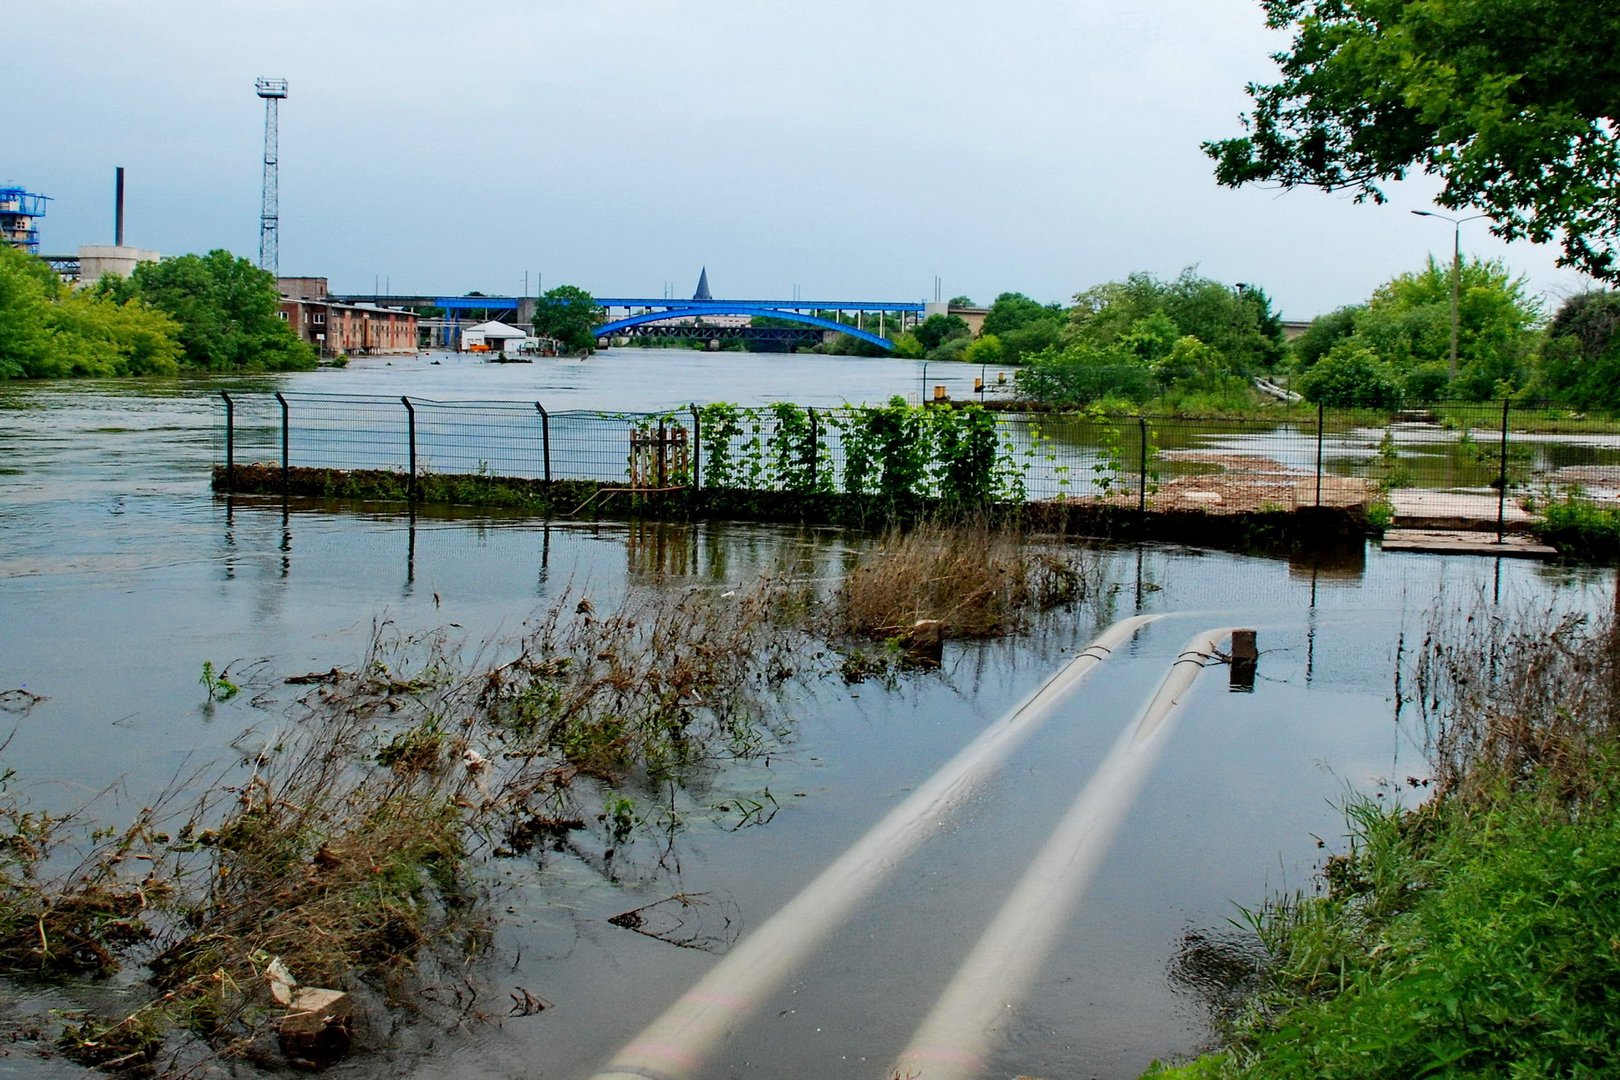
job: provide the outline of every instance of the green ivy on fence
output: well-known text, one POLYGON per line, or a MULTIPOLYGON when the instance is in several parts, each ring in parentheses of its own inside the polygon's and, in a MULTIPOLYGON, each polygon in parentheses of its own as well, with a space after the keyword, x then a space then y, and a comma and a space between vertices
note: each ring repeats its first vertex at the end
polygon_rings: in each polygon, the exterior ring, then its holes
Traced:
POLYGON ((1002 429, 993 413, 971 404, 959 408, 933 405, 912 406, 897 396, 886 404, 855 406, 819 411, 783 402, 757 408, 719 402, 696 409, 701 435, 702 485, 708 489, 771 490, 870 497, 894 506, 911 506, 932 498, 954 506, 981 506, 1000 501, 1021 501, 1027 492, 1026 465, 1018 459, 1011 435, 1002 429))

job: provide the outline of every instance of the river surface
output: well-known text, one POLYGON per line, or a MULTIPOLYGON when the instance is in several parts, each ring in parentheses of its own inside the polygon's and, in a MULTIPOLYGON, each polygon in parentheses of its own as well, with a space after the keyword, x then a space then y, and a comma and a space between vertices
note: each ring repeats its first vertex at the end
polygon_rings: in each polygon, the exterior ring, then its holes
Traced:
MULTIPOLYGON (((585 859, 505 860, 496 873, 499 931, 482 979, 489 1018, 455 1029, 414 1029, 389 1051, 358 1056, 339 1068, 349 1076, 582 1078, 601 1066, 717 962, 716 953, 678 947, 609 924, 609 917, 679 892, 703 895, 729 936, 746 935, 1114 618, 1163 613, 986 780, 811 957, 739 1023, 703 1076, 881 1079, 1052 830, 1193 632, 1212 626, 1254 626, 1263 652, 1253 692, 1229 692, 1224 667, 1206 671, 1099 869, 994 1046, 985 1075, 1123 1078, 1209 1039, 1205 1002, 1183 977, 1188 935, 1227 932, 1238 902, 1252 907, 1270 891, 1308 887, 1323 850, 1343 846, 1338 803, 1349 789, 1400 795, 1407 776, 1425 776, 1421 731, 1394 704, 1397 643, 1423 633, 1436 610, 1607 607, 1615 587, 1609 573, 1472 557, 1384 554, 1374 546, 1291 561, 1164 546, 1099 550, 1100 596, 1031 639, 947 646, 943 671, 851 686, 832 678, 796 688, 782 706, 794 730, 781 754, 722 772, 689 800, 668 856, 654 835, 631 842, 613 878, 585 859), (766 792, 779 809, 767 823, 743 828, 736 809, 766 792), (537 1016, 503 1018, 519 987, 552 1003, 537 1016)), ((869 540, 842 532, 739 525, 591 524, 478 514, 430 516, 214 497, 207 468, 218 457, 220 387, 478 400, 543 398, 553 408, 660 409, 705 400, 834 404, 919 392, 920 362, 617 349, 589 360, 497 366, 445 357, 358 361, 346 369, 229 382, 0 385, 0 691, 23 686, 47 700, 16 716, 2 762, 37 805, 65 808, 111 787, 96 811, 118 821, 178 775, 282 724, 292 696, 282 677, 357 663, 380 620, 407 632, 451 626, 472 648, 518 634, 525 618, 579 591, 605 602, 632 584, 734 588, 787 557, 832 563, 869 540), (197 679, 205 659, 242 677, 247 693, 210 706, 197 679)), ((77 1071, 14 1048, 0 1071, 53 1077, 77 1071)), ((10 1014, 70 1003, 59 990, 6 989, 10 1014)), ((976 370, 925 377, 965 394, 976 370)))

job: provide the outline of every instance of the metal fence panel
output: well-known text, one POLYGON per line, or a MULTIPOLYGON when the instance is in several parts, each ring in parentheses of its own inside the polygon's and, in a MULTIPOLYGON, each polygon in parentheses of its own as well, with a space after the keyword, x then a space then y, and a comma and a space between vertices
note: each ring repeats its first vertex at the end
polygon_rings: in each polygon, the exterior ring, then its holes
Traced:
MULTIPOLYGON (((1508 525, 1526 518, 1522 504, 1575 492, 1607 501, 1620 498, 1620 421, 1551 407, 1501 402, 1448 403, 1404 411, 1296 408, 1277 416, 1234 418, 994 413, 999 492, 1027 499, 1224 512, 1390 502, 1397 517, 1489 519, 1508 525)), ((624 483, 630 478, 633 432, 645 447, 673 447, 674 458, 648 458, 637 470, 643 485, 656 475, 672 486, 849 491, 855 479, 853 439, 864 439, 862 468, 873 469, 874 411, 851 407, 805 410, 790 407, 654 414, 580 410, 548 413, 539 402, 457 402, 314 394, 230 394, 225 400, 234 462, 337 468, 495 475, 624 483)), ((945 467, 937 458, 921 464, 917 493, 939 495, 945 467)), ((868 475, 866 491, 882 478, 868 475)))

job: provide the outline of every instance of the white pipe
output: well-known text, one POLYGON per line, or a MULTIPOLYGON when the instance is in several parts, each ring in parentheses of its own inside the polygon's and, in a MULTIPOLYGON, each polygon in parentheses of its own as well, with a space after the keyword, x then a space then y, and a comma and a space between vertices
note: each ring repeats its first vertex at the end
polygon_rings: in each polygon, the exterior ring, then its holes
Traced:
POLYGON ((911 1040, 890 1076, 927 1080, 968 1080, 983 1073, 984 1057, 1013 1018, 1015 1006, 1025 997, 1034 977, 1096 871, 1170 733, 1180 701, 1229 629, 1203 631, 1190 640, 1144 709, 1123 732, 911 1040))
POLYGON ((966 796, 973 783, 999 762, 1046 718, 1048 711, 1116 649, 1157 616, 1134 616, 1115 623, 1004 717, 981 734, 828 867, 816 879, 718 962, 699 982, 612 1059, 592 1080, 677 1080, 698 1074, 713 1051, 773 991, 897 864, 943 824, 942 817, 966 796))

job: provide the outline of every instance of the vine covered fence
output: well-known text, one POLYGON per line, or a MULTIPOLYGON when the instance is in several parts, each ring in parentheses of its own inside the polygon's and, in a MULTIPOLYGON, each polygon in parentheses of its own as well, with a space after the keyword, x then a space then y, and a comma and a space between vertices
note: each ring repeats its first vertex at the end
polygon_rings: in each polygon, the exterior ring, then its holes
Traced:
POLYGON ((1423 516, 1468 519, 1510 528, 1525 516, 1524 505, 1574 492, 1605 501, 1620 495, 1620 422, 1506 402, 1444 404, 1402 413, 1296 407, 1271 417, 1223 419, 1089 413, 1012 413, 967 406, 889 404, 818 409, 783 403, 758 407, 712 404, 659 413, 547 410, 541 401, 454 401, 326 395, 222 393, 225 487, 237 463, 256 462, 287 469, 379 470, 409 477, 458 475, 595 482, 634 491, 742 491, 863 496, 972 505, 1042 501, 1090 501, 1142 509, 1195 509, 1213 513, 1329 506, 1421 506, 1423 516))

